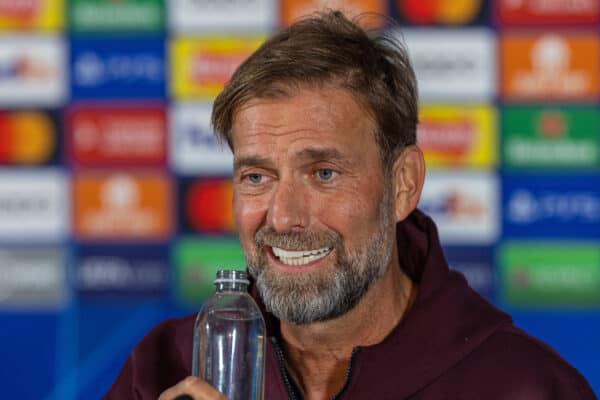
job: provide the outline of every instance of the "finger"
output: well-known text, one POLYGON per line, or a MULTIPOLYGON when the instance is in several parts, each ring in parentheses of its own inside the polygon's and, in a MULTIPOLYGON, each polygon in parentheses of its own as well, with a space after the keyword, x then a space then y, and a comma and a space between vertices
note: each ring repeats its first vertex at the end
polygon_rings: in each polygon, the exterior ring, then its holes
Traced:
POLYGON ((174 386, 166 390, 160 395, 159 400, 174 400, 177 396, 184 395, 188 395, 194 400, 227 400, 225 396, 203 380, 197 377, 189 376, 174 386))

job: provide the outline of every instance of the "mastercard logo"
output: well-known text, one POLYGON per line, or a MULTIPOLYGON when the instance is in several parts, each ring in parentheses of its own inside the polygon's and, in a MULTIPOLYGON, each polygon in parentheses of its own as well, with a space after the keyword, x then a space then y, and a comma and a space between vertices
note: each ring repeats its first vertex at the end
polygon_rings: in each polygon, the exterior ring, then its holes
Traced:
POLYGON ((199 180, 192 183, 188 186, 184 200, 184 210, 186 223, 193 231, 214 232, 235 232, 235 226, 233 218, 232 201, 233 194, 232 185, 230 180, 199 180))
POLYGON ((397 0, 398 7, 401 13, 405 18, 413 23, 420 24, 444 24, 457 25, 469 23, 476 18, 482 7, 482 0, 397 0))
POLYGON ((22 112, 0 113, 0 162, 6 163, 25 164, 37 164, 45 162, 51 157, 56 146, 55 125, 51 117, 44 113, 31 111, 24 111, 22 112))

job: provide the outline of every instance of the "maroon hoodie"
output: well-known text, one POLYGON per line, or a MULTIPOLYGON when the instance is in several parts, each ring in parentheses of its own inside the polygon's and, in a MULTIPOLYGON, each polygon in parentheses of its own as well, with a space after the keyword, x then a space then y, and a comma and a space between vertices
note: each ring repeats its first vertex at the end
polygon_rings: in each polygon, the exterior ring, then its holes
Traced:
MULTIPOLYGON (((395 329, 380 344, 355 348, 349 365, 347 381, 336 399, 412 399, 416 400, 461 399, 510 400, 597 399, 586 380, 551 348, 512 325, 511 317, 491 305, 470 288, 461 274, 449 270, 440 245, 435 226, 429 217, 417 210, 407 219, 397 225, 400 266, 420 286, 415 303, 395 329)), ((183 318, 167 320, 154 328, 135 346, 118 377, 104 399, 156 399, 161 392, 191 374, 192 332, 195 314, 183 318)), ((273 316, 265 312, 269 339, 266 352, 266 377, 265 400, 302 398, 283 367, 283 353, 277 344, 279 323, 273 316)), ((253 289, 254 297, 262 304, 253 289)))

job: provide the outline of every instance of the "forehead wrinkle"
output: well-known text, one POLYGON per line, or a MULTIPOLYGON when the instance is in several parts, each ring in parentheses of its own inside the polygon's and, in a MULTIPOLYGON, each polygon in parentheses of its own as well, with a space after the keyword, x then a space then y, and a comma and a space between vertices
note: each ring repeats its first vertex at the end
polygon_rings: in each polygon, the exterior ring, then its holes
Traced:
MULTIPOLYGON (((234 115, 232 129, 237 125, 245 128, 244 134, 251 132, 252 136, 262 133, 266 133, 272 135, 280 135, 297 133, 302 131, 313 132, 318 132, 322 129, 315 129, 312 127, 316 126, 327 129, 335 129, 336 123, 344 119, 343 110, 338 110, 334 105, 330 103, 324 106, 321 104, 309 104, 302 107, 302 111, 298 113, 284 113, 278 116, 287 123, 277 123, 277 121, 265 121, 265 118, 256 118, 257 115, 261 116, 262 113, 255 114, 255 109, 262 106, 271 107, 275 107, 280 104, 291 101, 297 96, 291 96, 290 98, 282 99, 252 99, 238 109, 234 115), (286 131, 285 128, 291 124, 300 125, 295 129, 286 131)), ((274 111, 277 115, 279 110, 276 107, 274 111)))

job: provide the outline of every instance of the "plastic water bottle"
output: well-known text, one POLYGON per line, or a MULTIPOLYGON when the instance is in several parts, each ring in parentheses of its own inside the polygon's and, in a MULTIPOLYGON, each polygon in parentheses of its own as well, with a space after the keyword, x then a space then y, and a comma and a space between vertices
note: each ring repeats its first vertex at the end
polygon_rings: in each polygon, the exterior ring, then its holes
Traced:
POLYGON ((248 292, 249 281, 246 272, 231 270, 220 270, 215 280, 216 292, 207 300, 196 318, 194 333, 192 374, 200 377, 225 395, 228 400, 262 400, 264 395, 264 362, 265 340, 265 323, 259 308, 248 292))

